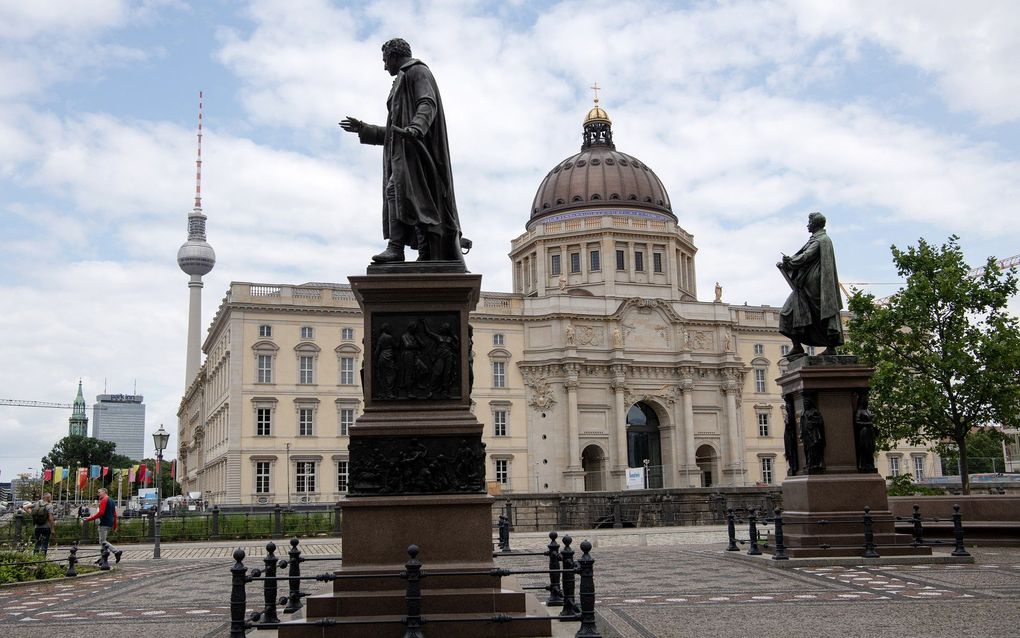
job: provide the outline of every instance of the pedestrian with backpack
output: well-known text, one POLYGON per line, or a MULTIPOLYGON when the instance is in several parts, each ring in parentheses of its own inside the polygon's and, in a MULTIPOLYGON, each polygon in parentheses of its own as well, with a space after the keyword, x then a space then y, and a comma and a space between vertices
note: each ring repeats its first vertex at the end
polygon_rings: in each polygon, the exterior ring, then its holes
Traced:
POLYGON ((22 507, 26 512, 30 514, 34 525, 34 533, 33 537, 34 547, 34 552, 41 553, 46 556, 54 525, 53 508, 51 504, 52 498, 51 493, 44 493, 41 500, 22 507))
MULTIPOLYGON (((100 548, 106 547, 114 554, 116 564, 120 562, 122 554, 122 550, 118 550, 107 541, 107 537, 111 530, 116 530, 118 524, 116 506, 110 498, 105 488, 100 488, 98 492, 100 499, 97 513, 83 520, 82 524, 98 519, 99 531, 98 535, 100 548)), ((103 569, 108 569, 108 566, 104 566, 103 569)))

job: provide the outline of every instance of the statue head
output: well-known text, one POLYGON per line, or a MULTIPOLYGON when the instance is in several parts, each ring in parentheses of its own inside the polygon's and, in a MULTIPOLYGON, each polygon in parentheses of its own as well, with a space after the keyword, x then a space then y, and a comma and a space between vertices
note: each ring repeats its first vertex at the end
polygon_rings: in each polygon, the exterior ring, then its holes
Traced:
POLYGON ((824 228, 826 224, 826 218, 821 212, 811 212, 808 217, 808 229, 811 233, 824 228))
POLYGON ((395 38, 385 42, 382 46, 382 55, 384 63, 384 67, 391 76, 395 76, 399 71, 400 66, 403 61, 411 57, 411 49, 409 44, 404 40, 400 38, 395 38))

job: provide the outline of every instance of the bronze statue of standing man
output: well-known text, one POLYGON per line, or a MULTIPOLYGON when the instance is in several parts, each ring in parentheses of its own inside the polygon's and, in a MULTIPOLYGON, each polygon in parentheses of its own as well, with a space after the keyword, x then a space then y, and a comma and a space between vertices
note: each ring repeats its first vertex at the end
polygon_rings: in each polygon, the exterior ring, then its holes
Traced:
POLYGON ((826 219, 820 212, 809 214, 807 229, 812 234, 807 243, 793 256, 784 255, 777 266, 783 274, 792 290, 781 311, 779 321, 779 332, 792 340, 794 346, 787 356, 792 359, 805 354, 803 344, 827 348, 822 354, 829 355, 836 354, 835 348, 844 343, 840 311, 843 307, 839 286, 833 247, 825 229, 826 219))
POLYGON ((372 258, 375 263, 403 262, 405 245, 418 250, 418 261, 457 261, 463 264, 461 232, 455 199, 445 116, 437 84, 429 68, 419 60, 412 58, 409 43, 396 37, 382 45, 382 55, 385 69, 394 79, 387 102, 388 118, 385 126, 370 125, 349 116, 339 124, 346 131, 358 134, 360 143, 384 146, 383 191, 383 235, 388 241, 386 249, 372 258))

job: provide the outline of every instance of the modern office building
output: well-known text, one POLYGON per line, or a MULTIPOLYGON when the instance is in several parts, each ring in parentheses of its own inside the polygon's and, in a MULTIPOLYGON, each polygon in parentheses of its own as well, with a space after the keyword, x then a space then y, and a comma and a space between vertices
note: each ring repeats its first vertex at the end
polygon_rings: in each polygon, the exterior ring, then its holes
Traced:
POLYGON ((142 460, 144 452, 145 420, 145 408, 142 395, 110 394, 99 394, 93 407, 93 438, 109 441, 116 443, 116 453, 126 456, 134 460, 142 460))
MULTIPOLYGON (((539 185, 531 210, 522 212, 523 234, 509 241, 513 273, 513 292, 484 292, 470 319, 473 330, 473 411, 485 427, 488 482, 503 492, 561 492, 623 489, 628 467, 648 467, 649 486, 669 488, 777 484, 787 476, 783 450, 784 403, 775 380, 784 372, 789 341, 778 333, 779 308, 725 303, 718 285, 711 300, 698 299, 694 236, 683 228, 660 179, 643 161, 616 149, 609 117, 597 104, 584 119, 582 151, 555 164, 539 185)), ((233 282, 216 314, 203 345, 206 360, 188 384, 178 412, 178 477, 184 491, 200 491, 215 504, 334 502, 348 489, 348 434, 364 406, 361 382, 363 316, 349 286, 339 283, 282 284, 233 282)), ((878 470, 887 475, 919 469, 923 475, 939 472, 937 457, 922 446, 879 453, 878 470)))

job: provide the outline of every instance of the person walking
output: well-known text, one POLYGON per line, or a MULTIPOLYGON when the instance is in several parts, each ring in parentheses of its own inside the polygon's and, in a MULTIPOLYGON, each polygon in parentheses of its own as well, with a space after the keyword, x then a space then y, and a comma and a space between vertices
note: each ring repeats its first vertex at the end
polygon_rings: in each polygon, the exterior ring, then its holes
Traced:
POLYGON ((122 555, 122 550, 118 550, 106 540, 111 530, 116 530, 118 525, 116 506, 109 497, 106 488, 100 488, 98 492, 100 499, 97 513, 83 520, 83 524, 98 519, 98 533, 100 548, 106 547, 112 552, 115 558, 115 563, 120 563, 122 555))
POLYGON ((23 506, 24 511, 31 515, 35 527, 33 536, 34 552, 42 553, 45 558, 48 551, 48 547, 54 527, 54 519, 52 501, 52 494, 44 493, 41 500, 34 503, 28 503, 23 506))

